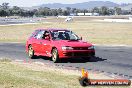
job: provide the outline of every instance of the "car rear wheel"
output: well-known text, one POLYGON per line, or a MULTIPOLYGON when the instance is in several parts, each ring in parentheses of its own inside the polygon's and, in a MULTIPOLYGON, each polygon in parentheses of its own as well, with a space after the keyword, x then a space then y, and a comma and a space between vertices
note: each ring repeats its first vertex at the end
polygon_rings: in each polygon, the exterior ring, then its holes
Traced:
POLYGON ((55 63, 59 62, 58 51, 57 49, 53 49, 52 52, 52 61, 55 63))
POLYGON ((30 45, 28 49, 28 54, 29 58, 33 59, 34 57, 35 59, 34 51, 31 45, 30 45))

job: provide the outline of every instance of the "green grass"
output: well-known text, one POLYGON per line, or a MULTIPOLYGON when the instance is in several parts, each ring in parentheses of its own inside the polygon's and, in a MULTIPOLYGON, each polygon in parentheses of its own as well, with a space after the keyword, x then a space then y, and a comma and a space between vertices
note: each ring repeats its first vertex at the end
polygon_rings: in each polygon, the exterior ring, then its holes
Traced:
POLYGON ((4 63, 0 62, 0 88, 13 88, 11 87, 16 88, 25 88, 23 87, 28 88, 56 88, 60 87, 60 88, 64 87, 66 88, 79 87, 79 82, 78 84, 77 77, 75 76, 70 76, 59 74, 54 73, 56 72, 44 71, 36 71, 29 69, 16 65, 11 64, 7 62, 4 63), (76 80, 76 82, 73 81, 76 80))
POLYGON ((97 22, 89 20, 87 22, 85 18, 85 21, 81 20, 76 20, 72 22, 68 22, 68 23, 61 21, 54 22, 53 23, 51 18, 50 21, 51 21, 50 23, 28 24, 30 25, 20 25, 4 26, 0 26, 0 42, 20 42, 25 43, 27 39, 35 29, 40 28, 66 28, 71 30, 76 33, 80 36, 82 36, 84 40, 88 41, 95 44, 119 44, 132 45, 132 23, 119 23, 97 22))

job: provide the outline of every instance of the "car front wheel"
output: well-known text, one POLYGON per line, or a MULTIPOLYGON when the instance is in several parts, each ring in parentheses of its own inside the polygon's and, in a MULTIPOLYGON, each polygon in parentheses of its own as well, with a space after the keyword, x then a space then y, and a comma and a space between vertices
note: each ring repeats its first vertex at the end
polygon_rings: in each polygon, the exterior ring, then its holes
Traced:
POLYGON ((52 52, 52 61, 55 63, 59 62, 58 50, 57 49, 53 49, 52 52))

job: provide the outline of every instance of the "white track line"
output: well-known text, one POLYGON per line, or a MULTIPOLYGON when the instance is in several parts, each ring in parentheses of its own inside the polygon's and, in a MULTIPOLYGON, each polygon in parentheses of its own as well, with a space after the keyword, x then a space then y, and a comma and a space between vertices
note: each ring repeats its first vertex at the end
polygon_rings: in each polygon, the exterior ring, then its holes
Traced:
POLYGON ((7 26, 18 25, 24 25, 35 24, 40 24, 38 23, 23 23, 19 24, 12 24, 0 25, 1 26, 7 26))

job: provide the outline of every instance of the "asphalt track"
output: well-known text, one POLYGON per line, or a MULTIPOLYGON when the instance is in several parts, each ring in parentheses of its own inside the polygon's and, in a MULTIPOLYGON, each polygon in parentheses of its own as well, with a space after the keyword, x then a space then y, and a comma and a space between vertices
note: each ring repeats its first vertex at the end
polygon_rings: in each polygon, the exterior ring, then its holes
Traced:
POLYGON ((17 24, 21 24, 30 23, 34 23, 38 22, 38 18, 18 18, 20 19, 11 18, 13 19, 9 18, 0 18, 0 25, 6 25, 17 24))
MULTIPOLYGON (((82 67, 89 70, 95 70, 105 72, 112 73, 125 76, 131 79, 132 77, 132 47, 120 46, 95 46, 96 52, 96 57, 89 60, 85 60, 78 58, 76 58, 64 61, 61 63, 57 63, 57 65, 69 66, 82 68, 82 67)), ((0 58, 10 58, 15 60, 16 59, 23 60, 27 61, 30 60, 27 56, 25 52, 25 46, 24 44, 16 43, 0 43, 0 58)), ((32 59, 32 61, 38 61, 46 63, 54 64, 54 63, 45 57, 39 57, 36 59, 32 59)))

